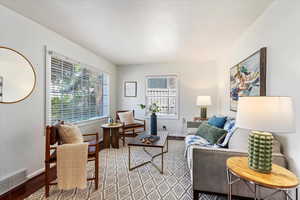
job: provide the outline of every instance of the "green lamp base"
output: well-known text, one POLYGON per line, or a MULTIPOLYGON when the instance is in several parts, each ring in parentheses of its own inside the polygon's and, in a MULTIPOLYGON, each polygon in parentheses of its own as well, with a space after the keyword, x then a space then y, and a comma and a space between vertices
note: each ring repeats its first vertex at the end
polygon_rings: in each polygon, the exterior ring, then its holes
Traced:
POLYGON ((252 131, 249 136, 248 151, 248 164, 249 168, 262 173, 270 173, 272 170, 272 151, 273 137, 271 133, 255 131, 252 131))

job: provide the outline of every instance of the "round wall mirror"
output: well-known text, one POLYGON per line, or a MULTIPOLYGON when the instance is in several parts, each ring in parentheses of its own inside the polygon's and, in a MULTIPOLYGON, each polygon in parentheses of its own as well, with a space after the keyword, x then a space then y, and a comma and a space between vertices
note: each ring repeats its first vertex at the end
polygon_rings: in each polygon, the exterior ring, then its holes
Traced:
POLYGON ((29 60, 23 55, 15 50, 5 47, 0 46, 0 103, 15 103, 23 100, 27 98, 32 93, 36 83, 36 75, 33 67, 29 60))

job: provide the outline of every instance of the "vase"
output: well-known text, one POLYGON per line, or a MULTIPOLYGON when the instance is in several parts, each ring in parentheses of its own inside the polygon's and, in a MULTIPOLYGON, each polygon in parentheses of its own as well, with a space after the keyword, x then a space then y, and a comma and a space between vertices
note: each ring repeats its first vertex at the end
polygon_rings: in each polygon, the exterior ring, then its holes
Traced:
POLYGON ((272 149, 273 137, 271 133, 252 131, 249 136, 249 147, 248 154, 249 154, 248 158, 248 162, 249 168, 262 173, 270 173, 272 169, 272 149))
POLYGON ((157 135, 157 115, 154 113, 152 113, 151 116, 151 135, 157 135))

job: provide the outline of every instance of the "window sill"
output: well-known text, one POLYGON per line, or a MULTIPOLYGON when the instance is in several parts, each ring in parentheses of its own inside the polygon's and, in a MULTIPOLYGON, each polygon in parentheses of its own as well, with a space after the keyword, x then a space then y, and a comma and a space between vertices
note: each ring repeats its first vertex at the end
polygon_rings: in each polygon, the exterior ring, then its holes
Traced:
POLYGON ((99 117, 87 120, 76 122, 72 123, 79 126, 84 126, 92 124, 96 122, 96 121, 100 121, 104 120, 108 118, 108 116, 103 116, 99 117))
MULTIPOLYGON (((178 120, 179 118, 179 116, 177 115, 173 115, 169 116, 171 115, 167 116, 169 115, 164 116, 160 115, 157 115, 157 119, 170 120, 178 120)), ((150 119, 151 117, 150 116, 152 115, 146 115, 145 117, 146 119, 150 119)))

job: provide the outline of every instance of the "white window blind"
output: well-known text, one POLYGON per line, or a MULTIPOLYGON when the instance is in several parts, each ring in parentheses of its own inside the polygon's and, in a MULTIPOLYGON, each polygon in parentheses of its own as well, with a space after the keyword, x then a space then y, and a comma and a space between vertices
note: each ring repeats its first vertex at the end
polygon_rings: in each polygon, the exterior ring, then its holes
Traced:
MULTIPOLYGON (((161 75, 157 76, 147 76, 146 79, 146 105, 149 106, 153 103, 155 103, 159 106, 161 111, 158 113, 158 117, 163 118, 178 118, 178 113, 179 109, 178 102, 178 79, 176 75, 161 75)), ((147 113, 145 114, 149 114, 151 113, 147 113)))
POLYGON ((50 65, 48 71, 50 75, 48 79, 47 106, 48 104, 47 113, 47 120, 48 124, 53 124, 59 120, 63 120, 67 122, 78 122, 96 119, 100 117, 107 116, 109 112, 109 75, 103 72, 98 72, 83 64, 71 60, 50 51, 50 65))

